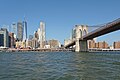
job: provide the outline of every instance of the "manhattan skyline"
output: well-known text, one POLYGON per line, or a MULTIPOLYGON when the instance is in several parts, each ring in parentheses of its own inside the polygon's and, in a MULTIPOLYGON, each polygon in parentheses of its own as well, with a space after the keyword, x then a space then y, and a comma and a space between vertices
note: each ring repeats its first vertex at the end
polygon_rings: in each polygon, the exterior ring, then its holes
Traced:
MULTIPOLYGON (((106 1, 102 0, 96 2, 96 0, 86 1, 88 0, 65 0, 67 1, 61 0, 50 0, 52 1, 44 0, 35 0, 37 1, 29 0, 18 0, 20 1, 13 0, 7 1, 9 0, 1 0, 0 3, 0 11, 0 28, 4 25, 8 25, 10 26, 13 22, 17 22, 16 23, 20 20, 22 21, 24 19, 24 15, 26 16, 26 20, 28 24, 27 26, 28 28, 28 35, 34 34, 34 31, 38 31, 37 30, 39 27, 39 23, 40 21, 44 21, 46 24, 46 39, 57 39, 61 42, 63 43, 65 39, 70 37, 70 34, 74 25, 79 24, 92 25, 96 25, 106 23, 114 20, 120 17, 120 10, 119 5, 120 1, 118 0, 115 1, 115 0, 106 1)), ((115 41, 116 41, 120 40, 120 39, 119 35, 120 31, 115 31, 117 32, 110 33, 106 35, 99 37, 98 36, 98 41, 106 41, 110 44, 111 44, 115 41)))

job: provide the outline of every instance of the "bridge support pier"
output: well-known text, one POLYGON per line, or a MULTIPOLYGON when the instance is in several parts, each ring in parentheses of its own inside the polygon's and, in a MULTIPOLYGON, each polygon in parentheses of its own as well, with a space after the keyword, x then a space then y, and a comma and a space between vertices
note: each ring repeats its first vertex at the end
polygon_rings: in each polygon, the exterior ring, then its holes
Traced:
POLYGON ((75 43, 76 46, 75 51, 76 52, 80 52, 80 43, 78 38, 75 43))
POLYGON ((80 51, 83 52, 87 52, 88 50, 88 45, 87 40, 80 40, 80 51))
POLYGON ((88 47, 87 40, 80 40, 78 39, 75 44, 76 44, 76 48, 75 51, 78 52, 87 52, 88 51, 88 47))

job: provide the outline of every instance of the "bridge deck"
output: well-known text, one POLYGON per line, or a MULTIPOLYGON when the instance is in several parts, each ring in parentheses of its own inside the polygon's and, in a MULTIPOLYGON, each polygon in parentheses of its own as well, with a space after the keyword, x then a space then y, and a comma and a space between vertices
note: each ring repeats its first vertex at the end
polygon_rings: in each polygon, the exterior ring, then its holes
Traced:
POLYGON ((83 40, 87 40, 92 39, 99 36, 112 32, 120 29, 120 18, 112 22, 105 24, 107 25, 102 26, 99 28, 91 32, 84 36, 83 35, 83 40))
MULTIPOLYGON (((82 37, 82 40, 89 40, 102 35, 112 32, 118 30, 120 30, 120 18, 119 18, 115 20, 106 24, 103 26, 102 26, 99 28, 87 34, 82 37)), ((75 45, 75 40, 72 41, 72 42, 65 46, 65 48, 75 45)), ((81 39, 80 37, 79 41, 81 39)))

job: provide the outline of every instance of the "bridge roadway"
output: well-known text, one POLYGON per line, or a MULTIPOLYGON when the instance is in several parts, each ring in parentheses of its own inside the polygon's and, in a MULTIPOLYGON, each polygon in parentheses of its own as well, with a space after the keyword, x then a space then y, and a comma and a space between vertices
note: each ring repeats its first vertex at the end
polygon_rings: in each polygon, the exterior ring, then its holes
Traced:
MULTIPOLYGON (((103 26, 102 26, 99 28, 83 36, 82 39, 80 38, 79 40, 88 40, 92 39, 96 37, 98 37, 105 34, 115 31, 120 29, 120 18, 119 18, 115 20, 106 24, 103 26)), ((75 45, 75 41, 77 40, 73 40, 70 44, 66 45, 65 48, 75 45)))

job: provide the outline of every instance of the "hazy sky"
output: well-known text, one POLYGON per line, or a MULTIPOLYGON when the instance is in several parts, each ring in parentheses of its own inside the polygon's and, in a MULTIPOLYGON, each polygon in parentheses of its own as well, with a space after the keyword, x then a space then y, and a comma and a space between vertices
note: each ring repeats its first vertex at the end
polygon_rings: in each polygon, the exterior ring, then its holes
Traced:
MULTIPOLYGON (((57 39, 61 41, 63 44, 64 39, 69 38, 71 31, 75 24, 82 24, 93 25, 102 24, 116 19, 120 17, 120 0, 0 0, 0 27, 2 27, 4 25, 10 25, 14 22, 22 21, 24 18, 24 14, 26 17, 26 18, 28 25, 28 34, 32 34, 38 29, 40 20, 41 21, 44 21, 46 24, 46 38, 49 39, 57 39)), ((98 38, 99 41, 103 41, 105 40, 109 42, 110 44, 114 41, 116 41, 120 40, 120 31, 115 32, 111 33, 108 35, 102 36, 98 38)))

